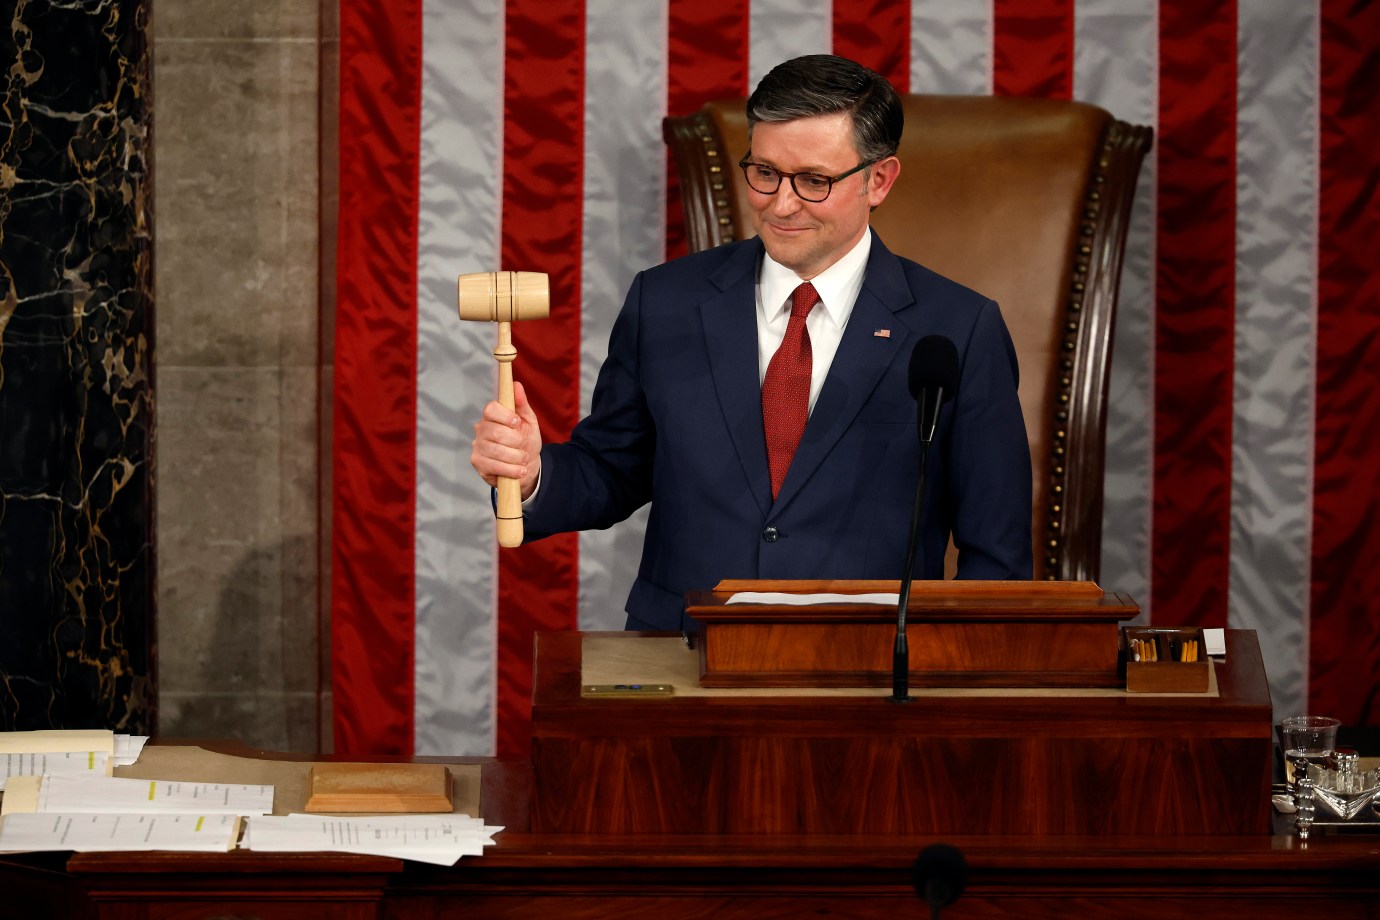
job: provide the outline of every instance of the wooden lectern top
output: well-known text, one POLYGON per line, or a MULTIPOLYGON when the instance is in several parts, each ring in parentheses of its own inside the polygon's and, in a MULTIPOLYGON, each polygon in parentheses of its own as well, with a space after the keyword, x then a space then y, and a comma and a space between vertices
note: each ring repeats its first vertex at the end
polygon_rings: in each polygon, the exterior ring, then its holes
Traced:
MULTIPOLYGON (((914 581, 909 595, 908 617, 917 614, 926 619, 992 620, 1018 617, 1024 620, 1085 620, 1119 622, 1139 615, 1139 607, 1128 595, 1107 592, 1092 581, 1002 581, 988 580, 942 581, 914 581)), ((779 615, 807 618, 883 619, 894 623, 897 605, 822 603, 807 606, 729 602, 736 594, 837 595, 898 594, 900 585, 897 580, 765 580, 725 579, 709 591, 687 592, 687 607, 700 622, 779 615)))
MULTIPOLYGON (((1107 687, 1119 685, 1119 623, 1137 616, 1140 608, 1126 595, 1108 593, 1092 582, 975 581, 925 581, 913 583, 909 596, 906 635, 911 657, 910 681, 913 686, 1053 687, 1107 687)), ((890 682, 897 605, 848 602, 846 595, 898 593, 898 581, 764 581, 722 580, 712 591, 687 594, 687 613, 701 625, 701 685, 708 687, 796 687, 885 686, 890 682), (820 603, 730 602, 744 594, 820 595, 820 603)))

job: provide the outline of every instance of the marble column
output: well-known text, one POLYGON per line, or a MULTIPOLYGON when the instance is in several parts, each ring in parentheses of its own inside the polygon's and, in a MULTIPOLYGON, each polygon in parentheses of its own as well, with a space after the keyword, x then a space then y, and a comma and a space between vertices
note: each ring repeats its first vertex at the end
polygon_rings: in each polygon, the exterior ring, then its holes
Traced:
POLYGON ((0 122, 0 729, 104 727, 139 733, 150 729, 154 601, 152 537, 152 292, 148 0, 110 0, 77 4, 43 0, 12 0, 0 25, 0 60, 7 62, 0 122))

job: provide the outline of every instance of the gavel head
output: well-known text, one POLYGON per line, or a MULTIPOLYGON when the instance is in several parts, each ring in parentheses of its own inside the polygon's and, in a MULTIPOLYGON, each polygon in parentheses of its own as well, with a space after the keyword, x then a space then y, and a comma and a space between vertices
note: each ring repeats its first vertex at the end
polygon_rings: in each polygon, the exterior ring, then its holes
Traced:
POLYGON ((546 273, 518 271, 499 271, 463 274, 458 277, 458 310, 460 319, 497 322, 548 318, 550 301, 548 277, 546 273))

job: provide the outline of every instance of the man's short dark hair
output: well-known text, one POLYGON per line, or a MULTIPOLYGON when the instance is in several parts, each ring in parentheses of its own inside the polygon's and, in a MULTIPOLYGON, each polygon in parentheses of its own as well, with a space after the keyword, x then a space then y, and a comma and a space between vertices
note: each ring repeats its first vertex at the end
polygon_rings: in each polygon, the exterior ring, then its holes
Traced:
POLYGON ((902 134, 904 119, 900 99, 894 88, 885 77, 851 60, 833 55, 809 55, 792 59, 778 65, 763 77, 746 103, 750 139, 756 123, 777 123, 815 116, 846 113, 851 116, 855 147, 863 162, 873 162, 895 154, 902 134))

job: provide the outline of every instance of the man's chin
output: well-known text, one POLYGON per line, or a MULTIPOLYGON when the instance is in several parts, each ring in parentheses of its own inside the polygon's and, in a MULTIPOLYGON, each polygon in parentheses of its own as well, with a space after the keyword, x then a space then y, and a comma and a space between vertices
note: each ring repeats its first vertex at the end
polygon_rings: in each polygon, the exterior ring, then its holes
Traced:
POLYGON ((798 237, 794 236, 782 237, 777 231, 760 234, 765 248, 769 256, 777 262, 794 270, 798 270, 798 265, 806 262, 807 248, 803 233, 798 237))

